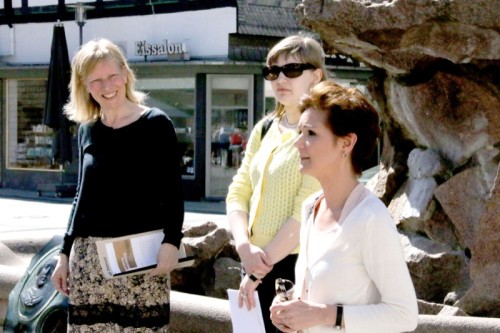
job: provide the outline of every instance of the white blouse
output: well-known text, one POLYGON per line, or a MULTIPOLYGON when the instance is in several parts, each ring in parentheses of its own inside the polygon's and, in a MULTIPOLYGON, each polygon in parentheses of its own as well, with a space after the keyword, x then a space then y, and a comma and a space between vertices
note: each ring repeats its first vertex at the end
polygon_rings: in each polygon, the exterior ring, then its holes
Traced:
POLYGON ((403 254, 398 231, 385 205, 360 183, 352 192, 347 200, 338 223, 335 227, 323 232, 314 229, 314 214, 309 214, 321 193, 317 193, 306 200, 303 207, 303 221, 300 234, 301 248, 296 267, 296 295, 301 295, 302 299, 324 304, 343 304, 345 329, 338 331, 332 326, 322 325, 303 330, 304 333, 346 332, 351 333, 391 333, 412 331, 416 328, 418 320, 418 310, 415 292, 403 254))

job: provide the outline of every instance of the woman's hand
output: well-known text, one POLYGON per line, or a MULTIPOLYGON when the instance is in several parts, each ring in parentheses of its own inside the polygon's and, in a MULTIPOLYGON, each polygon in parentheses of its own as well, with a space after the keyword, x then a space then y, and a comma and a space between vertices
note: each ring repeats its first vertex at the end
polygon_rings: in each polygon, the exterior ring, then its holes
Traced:
POLYGON ((167 274, 177 267, 179 251, 177 247, 171 244, 167 243, 163 243, 160 248, 157 257, 157 266, 149 273, 152 275, 156 275, 167 274))
POLYGON ((248 310, 249 310, 255 307, 255 303, 254 292, 258 286, 262 281, 258 278, 255 282, 250 278, 248 274, 241 280, 238 296, 238 302, 240 309, 245 304, 248 310))
POLYGON ((273 266, 273 262, 269 257, 264 250, 257 246, 251 244, 248 232, 248 213, 237 210, 230 213, 228 216, 230 228, 236 245, 236 249, 240 258, 240 260, 246 272, 252 274, 256 274, 262 278, 264 276, 270 272, 273 266))
POLYGON ((67 255, 60 253, 56 266, 53 273, 52 272, 51 280, 53 284, 55 289, 66 296, 69 296, 68 276, 69 274, 69 259, 67 255))
POLYGON ((270 308, 271 315, 270 316, 273 323, 277 328, 283 332, 293 332, 329 322, 328 319, 329 311, 334 312, 334 311, 328 308, 333 306, 331 306, 305 301, 299 299, 282 302, 276 296, 270 308))
POLYGON ((246 243, 246 244, 239 247, 238 252, 241 262, 245 270, 245 272, 252 273, 262 278, 266 275, 271 271, 273 267, 273 263, 264 251, 260 248, 250 243, 246 243))

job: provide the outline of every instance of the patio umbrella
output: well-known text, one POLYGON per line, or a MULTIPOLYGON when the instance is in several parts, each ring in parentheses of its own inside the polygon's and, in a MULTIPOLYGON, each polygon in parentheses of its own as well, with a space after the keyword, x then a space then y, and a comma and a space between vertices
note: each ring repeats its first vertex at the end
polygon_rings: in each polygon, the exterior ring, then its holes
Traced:
POLYGON ((54 26, 48 77, 45 107, 43 123, 53 129, 54 133, 52 148, 53 158, 54 162, 59 162, 61 171, 63 171, 65 162, 72 163, 72 150, 71 146, 72 136, 70 130, 72 124, 63 113, 63 105, 67 102, 69 95, 69 85, 71 72, 71 68, 68 51, 64 27, 62 23, 56 23, 54 26))

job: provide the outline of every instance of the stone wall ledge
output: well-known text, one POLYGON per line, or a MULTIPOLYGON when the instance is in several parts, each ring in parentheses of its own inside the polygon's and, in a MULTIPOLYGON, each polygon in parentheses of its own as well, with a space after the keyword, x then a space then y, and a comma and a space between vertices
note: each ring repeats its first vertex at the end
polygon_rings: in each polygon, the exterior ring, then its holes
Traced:
MULTIPOLYGON (((228 301, 209 297, 187 294, 173 291, 171 295, 171 304, 172 308, 170 330, 171 333, 231 333, 232 329, 228 301)), ((490 333, 496 333, 500 332, 500 319, 494 318, 466 317, 450 316, 419 315, 419 323, 417 328, 414 333, 490 333)))
MULTIPOLYGON (((229 305, 227 300, 173 291, 171 295, 171 318, 170 333, 232 333, 232 328, 229 305)), ((26 238, 5 242, 0 241, 0 333, 3 333, 3 326, 6 314, 10 292, 21 278, 25 271, 29 262, 24 256, 31 251, 26 251, 26 238), (24 243, 24 247, 19 245, 24 243), (15 244, 20 247, 13 246, 15 244)), ((483 333, 500 333, 500 318, 446 316, 420 315, 418 326, 414 333, 483 333)), ((28 248, 35 253, 45 244, 46 240, 28 241, 28 248)))

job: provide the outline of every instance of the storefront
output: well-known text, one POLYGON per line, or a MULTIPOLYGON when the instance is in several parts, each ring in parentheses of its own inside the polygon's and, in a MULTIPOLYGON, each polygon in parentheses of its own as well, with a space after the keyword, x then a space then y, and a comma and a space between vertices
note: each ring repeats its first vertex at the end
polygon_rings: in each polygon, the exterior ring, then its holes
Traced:
MULTIPOLYGON (((122 46, 138 79, 136 87, 148 94, 147 105, 159 108, 168 114, 174 123, 182 155, 180 159, 186 198, 190 200, 208 199, 219 200, 224 199, 229 184, 238 167, 244 152, 244 143, 255 122, 274 105, 269 86, 260 75, 266 49, 281 37, 265 38, 258 49, 260 56, 246 56, 236 52, 246 40, 259 40, 253 36, 242 36, 236 7, 225 6, 175 13, 95 19, 87 21, 84 41, 99 36, 109 38, 122 46)), ((43 184, 76 183, 78 164, 76 136, 73 140, 73 158, 71 163, 61 165, 53 159, 52 145, 54 138, 51 128, 43 124, 50 45, 53 23, 27 23, 12 26, 0 25, 0 45, 15 44, 10 49, 0 48, 1 146, 0 187, 36 190, 43 184), (33 39, 34 30, 44 31, 43 41, 33 39), (33 49, 39 49, 38 55, 32 53, 33 49)), ((366 67, 348 66, 332 67, 339 81, 352 85, 363 84, 371 73, 366 67)), ((74 22, 64 22, 71 56, 77 49, 77 31, 74 22)), ((76 133, 76 125, 71 132, 76 133)))

